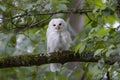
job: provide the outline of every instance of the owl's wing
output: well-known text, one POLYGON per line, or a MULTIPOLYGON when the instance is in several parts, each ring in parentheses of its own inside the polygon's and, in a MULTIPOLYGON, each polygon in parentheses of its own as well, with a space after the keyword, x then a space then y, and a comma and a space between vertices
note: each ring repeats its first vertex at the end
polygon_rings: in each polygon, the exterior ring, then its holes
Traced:
POLYGON ((48 28, 46 33, 47 41, 47 50, 49 54, 50 47, 49 43, 50 45, 50 39, 49 38, 50 34, 49 36, 50 32, 50 29, 48 28))
POLYGON ((68 37, 67 38, 68 43, 71 44, 72 42, 72 40, 69 32, 67 30, 67 33, 66 33, 68 37))
POLYGON ((64 50, 69 50, 70 46, 71 46, 72 40, 69 32, 67 31, 66 30, 63 34, 64 38, 64 42, 66 43, 65 47, 66 45, 66 49, 64 50))
POLYGON ((69 32, 67 33, 68 35, 67 41, 69 42, 69 49, 72 43, 72 39, 70 33, 69 32))

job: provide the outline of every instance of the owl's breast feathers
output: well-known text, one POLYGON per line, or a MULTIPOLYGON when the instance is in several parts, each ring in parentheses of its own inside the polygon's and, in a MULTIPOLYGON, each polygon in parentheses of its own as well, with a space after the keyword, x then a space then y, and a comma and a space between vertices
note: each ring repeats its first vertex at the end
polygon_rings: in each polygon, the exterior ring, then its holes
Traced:
POLYGON ((69 32, 68 31, 62 31, 61 33, 60 31, 56 31, 54 32, 54 31, 48 34, 49 36, 47 37, 47 41, 52 44, 49 44, 50 47, 52 47, 55 50, 55 49, 60 49, 60 50, 68 50, 70 45, 70 43, 68 39, 70 38, 69 32), (49 40, 51 40, 49 41, 49 40), (51 42, 50 42, 51 41, 51 42))

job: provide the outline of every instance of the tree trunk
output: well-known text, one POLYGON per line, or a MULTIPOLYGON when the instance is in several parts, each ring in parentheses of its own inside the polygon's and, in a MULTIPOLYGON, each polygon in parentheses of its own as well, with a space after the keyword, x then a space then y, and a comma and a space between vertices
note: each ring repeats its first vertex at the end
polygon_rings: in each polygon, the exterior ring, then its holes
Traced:
MULTIPOLYGON (((74 39, 81 30, 84 23, 84 16, 81 14, 82 15, 78 14, 69 14, 69 19, 70 17, 69 22, 69 23, 72 28, 74 32, 75 33, 77 34, 71 34, 72 38, 74 39)), ((81 79, 84 80, 84 78, 85 74, 83 73, 85 73, 83 69, 81 68, 82 66, 81 67, 82 63, 80 62, 71 62, 73 63, 68 63, 67 67, 72 70, 73 70, 73 76, 75 72, 80 69, 80 73, 81 73, 78 79, 81 80, 81 79), (75 70, 75 67, 79 67, 77 68, 75 70)), ((70 9, 74 9, 72 10, 78 9, 82 9, 84 4, 82 3, 85 1, 81 0, 75 0, 71 3, 73 3, 73 5, 69 5, 70 9)))

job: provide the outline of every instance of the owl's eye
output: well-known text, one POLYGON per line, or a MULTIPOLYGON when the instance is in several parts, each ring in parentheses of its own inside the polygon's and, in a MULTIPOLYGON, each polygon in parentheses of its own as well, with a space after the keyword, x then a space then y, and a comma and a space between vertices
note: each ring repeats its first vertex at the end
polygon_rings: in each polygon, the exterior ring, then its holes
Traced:
POLYGON ((54 23, 53 26, 56 26, 54 23))
POLYGON ((63 23, 59 23, 59 26, 63 25, 61 24, 63 23))

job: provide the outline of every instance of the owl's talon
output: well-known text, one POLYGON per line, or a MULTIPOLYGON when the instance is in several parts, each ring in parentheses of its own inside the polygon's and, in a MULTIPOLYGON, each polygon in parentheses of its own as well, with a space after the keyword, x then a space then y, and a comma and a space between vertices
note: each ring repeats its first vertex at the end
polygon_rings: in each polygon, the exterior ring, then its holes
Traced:
POLYGON ((62 53, 62 51, 59 51, 59 53, 62 53))
POLYGON ((42 56, 42 54, 39 55, 42 56))
POLYGON ((39 55, 41 56, 47 56, 43 53, 41 54, 39 55))
POLYGON ((48 53, 47 56, 48 57, 51 55, 48 53))

